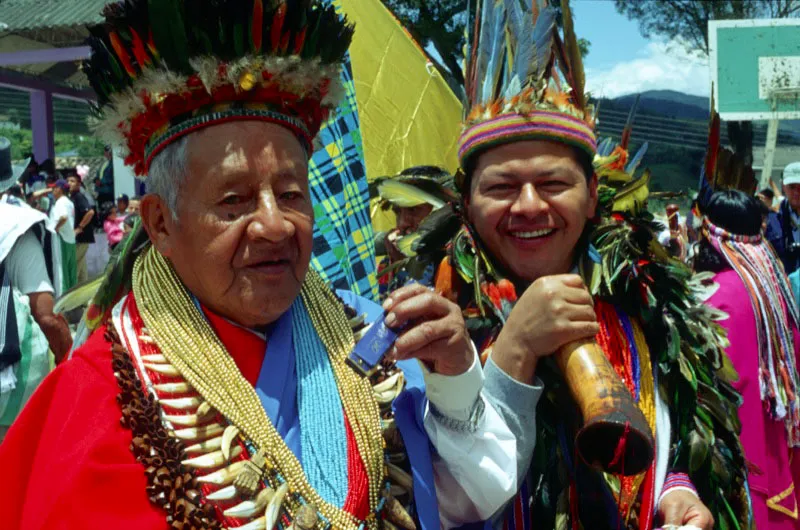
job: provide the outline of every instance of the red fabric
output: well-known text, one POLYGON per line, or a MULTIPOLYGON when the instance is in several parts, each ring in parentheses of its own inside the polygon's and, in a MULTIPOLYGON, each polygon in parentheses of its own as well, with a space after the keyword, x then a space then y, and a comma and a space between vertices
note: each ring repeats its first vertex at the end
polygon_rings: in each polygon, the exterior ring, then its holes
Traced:
MULTIPOLYGON (((145 490, 147 484, 143 469, 130 452, 131 432, 120 425, 121 414, 116 399, 119 390, 111 368, 111 344, 104 339, 104 327, 96 331, 71 359, 58 367, 40 385, 0 445, 0 467, 3 471, 0 487, 2 529, 7 530, 152 530, 166 528, 165 513, 149 503, 145 490)), ((225 345, 234 345, 229 350, 246 379, 252 383, 257 380, 265 350, 265 342, 251 333, 207 312, 212 325, 225 345)), ((364 463, 357 450, 349 421, 347 425, 349 489, 345 508, 362 519, 368 514, 368 490, 364 463)))
POLYGON ((57 367, 37 389, 0 446, 0 465, 4 479, 0 483, 3 528, 7 530, 90 530, 97 529, 134 530, 165 529, 165 514, 150 504, 145 491, 146 481, 142 466, 135 460, 128 447, 131 441, 131 433, 120 425, 121 412, 115 400, 119 390, 112 372, 110 344, 103 338, 105 328, 100 328, 76 354, 73 359, 57 367))

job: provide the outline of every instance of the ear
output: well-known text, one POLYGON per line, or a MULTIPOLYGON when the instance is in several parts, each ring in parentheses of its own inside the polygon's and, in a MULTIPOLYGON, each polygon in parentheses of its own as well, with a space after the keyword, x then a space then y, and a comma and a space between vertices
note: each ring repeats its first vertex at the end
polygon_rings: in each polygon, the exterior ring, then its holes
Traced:
POLYGON ((598 203, 598 177, 594 172, 588 182, 589 198, 589 205, 587 213, 587 218, 591 219, 595 217, 598 203))
POLYGON ((174 247, 174 239, 176 236, 176 223, 172 216, 172 212, 160 196, 153 194, 147 194, 141 199, 139 212, 143 226, 148 234, 150 240, 154 247, 165 257, 169 257, 174 247))

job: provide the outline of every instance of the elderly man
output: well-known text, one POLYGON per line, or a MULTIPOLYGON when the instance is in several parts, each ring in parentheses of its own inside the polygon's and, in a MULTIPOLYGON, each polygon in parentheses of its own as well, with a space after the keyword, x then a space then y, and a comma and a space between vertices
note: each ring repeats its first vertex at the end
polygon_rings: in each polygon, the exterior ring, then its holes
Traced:
POLYGON ((494 12, 477 18, 481 24, 468 48, 478 54, 488 50, 489 58, 468 57, 466 119, 459 143, 462 228, 450 241, 448 257, 440 262, 435 281, 437 291, 460 303, 471 334, 486 360, 486 392, 521 441, 536 435, 535 455, 528 444, 518 444, 521 488, 518 498, 499 518, 498 528, 534 528, 651 529, 659 524, 710 529, 717 518, 727 528, 745 524, 748 512, 741 448, 736 435, 736 404, 732 387, 717 378, 723 340, 685 283, 691 272, 670 260, 657 242, 651 221, 632 218, 619 207, 633 200, 641 183, 626 176, 626 149, 616 151, 605 174, 609 182, 631 185, 599 191, 592 163, 597 152, 593 112, 582 89, 583 73, 567 1, 562 3, 564 38, 558 36, 553 7, 530 12, 514 2, 492 3, 494 12), (604 412, 620 415, 622 437, 595 438, 580 445, 574 439, 590 413, 604 412), (643 459, 637 470, 626 470, 626 457, 647 455, 644 444, 637 454, 626 451, 636 429, 642 434, 649 429, 654 435, 654 460, 643 459), (583 364, 592 348, 607 357, 583 364), (624 393, 633 398, 634 407, 622 408, 624 393), (685 320, 700 322, 697 329, 677 325, 685 320), (606 211, 597 206, 618 194, 606 211), (548 357, 557 352, 562 372, 548 357), (605 460, 588 458, 587 449, 605 460), (617 397, 609 402, 609 384, 617 397))
POLYGON ((105 25, 91 29, 93 56, 84 67, 101 104, 100 129, 117 139, 139 176, 147 174, 150 193, 142 199, 140 213, 146 235, 134 233, 119 262, 135 253, 131 276, 114 283, 127 268, 112 271, 105 282, 122 289, 107 321, 41 387, 0 448, 4 529, 89 528, 146 529, 171 528, 440 528, 483 519, 513 495, 515 441, 497 413, 480 397, 482 374, 458 307, 426 289, 410 288, 392 294, 384 324, 381 308, 348 292, 333 293, 309 266, 314 218, 307 175, 312 139, 335 104, 340 67, 353 31, 332 7, 313 2, 263 3, 259 0, 241 0, 220 5, 211 0, 139 1, 108 7, 105 25), (378 361, 373 354, 392 346, 387 325, 398 329, 391 356, 425 361, 378 361), (236 47, 225 36, 242 24, 247 28, 236 47))
POLYGON ((10 159, 10 141, 0 137, 0 252, 0 441, 34 390, 50 370, 49 350, 53 351, 57 362, 61 361, 68 352, 72 342, 69 327, 62 316, 53 313, 55 288, 58 271, 58 242, 54 233, 47 227, 48 221, 45 215, 31 208, 21 200, 5 193, 16 183, 25 168, 12 166, 10 159))
POLYGON ((783 192, 784 198, 778 206, 777 212, 769 213, 766 236, 779 254, 788 275, 800 268, 800 162, 792 162, 785 167, 783 173, 783 192))

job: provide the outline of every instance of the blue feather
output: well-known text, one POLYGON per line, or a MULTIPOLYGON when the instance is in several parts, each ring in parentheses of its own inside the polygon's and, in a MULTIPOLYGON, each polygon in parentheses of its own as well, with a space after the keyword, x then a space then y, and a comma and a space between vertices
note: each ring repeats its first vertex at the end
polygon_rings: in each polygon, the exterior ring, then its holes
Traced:
POLYGON ((531 37, 533 44, 530 54, 534 54, 534 60, 527 59, 527 73, 526 77, 540 78, 549 64, 552 52, 552 43, 553 33, 555 30, 556 10, 549 6, 542 9, 536 22, 531 37))
POLYGON ((497 95, 496 91, 503 67, 505 51, 504 43, 505 31, 505 7, 502 0, 487 0, 483 6, 483 13, 481 23, 481 35, 479 45, 479 63, 476 81, 483 80, 482 88, 477 99, 480 103, 486 103, 495 100, 497 95))
POLYGON ((639 149, 636 153, 628 162, 625 168, 625 172, 632 175, 638 167, 646 152, 648 147, 648 143, 646 141, 639 149))
POLYGON ((605 137, 600 143, 597 148, 597 155, 601 157, 609 156, 613 150, 614 146, 613 140, 609 137, 605 137))

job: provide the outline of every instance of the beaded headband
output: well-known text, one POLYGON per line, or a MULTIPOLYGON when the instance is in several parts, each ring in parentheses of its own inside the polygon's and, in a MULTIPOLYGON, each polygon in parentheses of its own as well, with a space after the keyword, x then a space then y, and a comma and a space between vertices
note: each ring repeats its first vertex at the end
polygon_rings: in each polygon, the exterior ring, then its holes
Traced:
POLYGON ((122 151, 126 164, 131 165, 139 176, 145 176, 154 157, 172 142, 204 127, 239 120, 257 120, 278 124, 292 131, 310 154, 312 143, 322 124, 341 97, 340 68, 351 39, 353 28, 329 6, 320 1, 260 0, 233 0, 226 2, 215 0, 123 0, 104 8, 105 23, 89 28, 92 57, 81 65, 98 97, 94 127, 99 136, 122 151))

